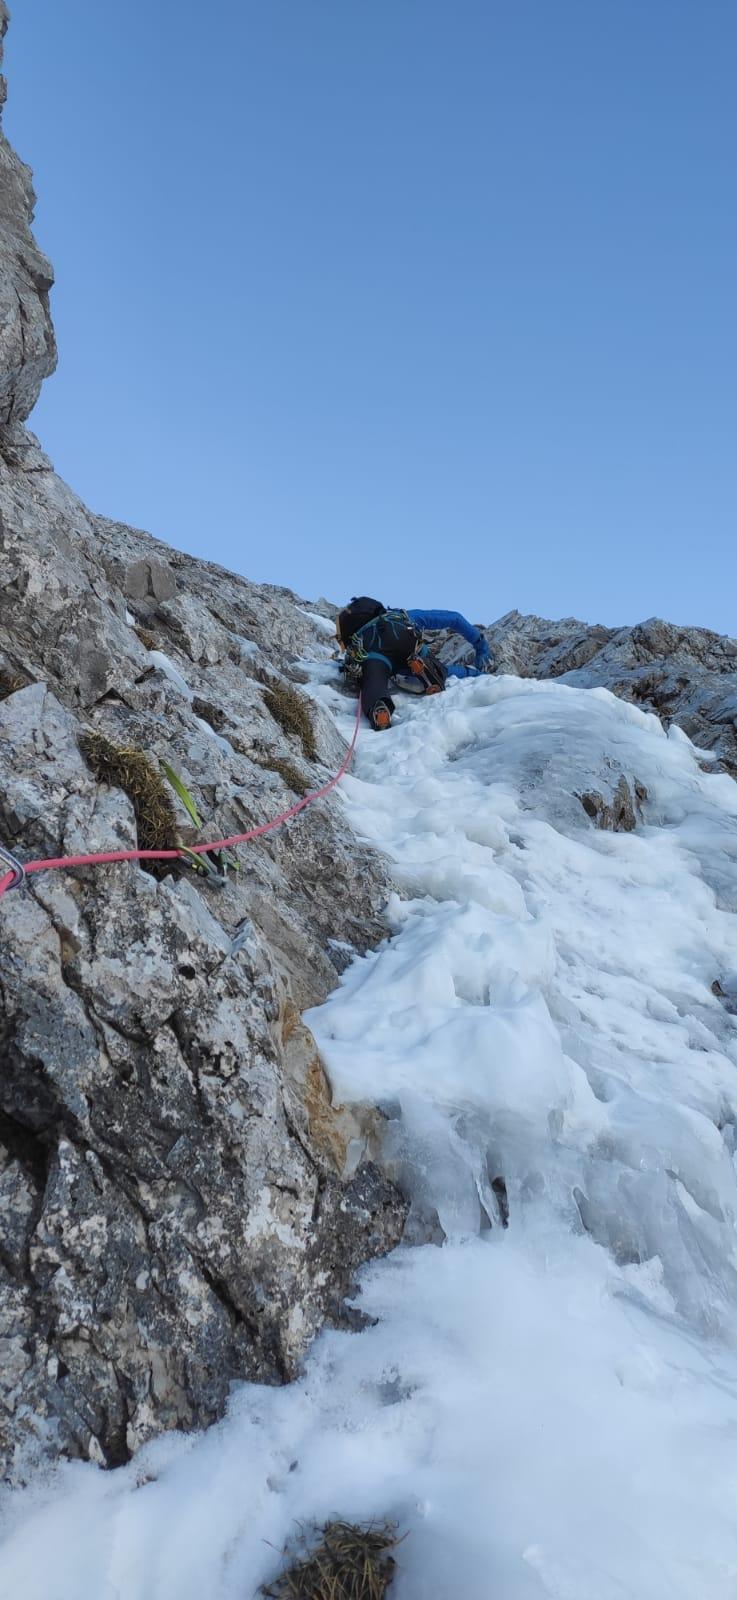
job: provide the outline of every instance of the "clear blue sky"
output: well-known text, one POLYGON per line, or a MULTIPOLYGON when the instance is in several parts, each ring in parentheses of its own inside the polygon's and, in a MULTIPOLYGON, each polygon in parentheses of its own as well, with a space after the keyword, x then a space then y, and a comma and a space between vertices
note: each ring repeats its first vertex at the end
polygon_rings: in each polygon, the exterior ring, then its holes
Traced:
POLYGON ((616 623, 657 614, 737 634, 735 535, 737 531, 737 3, 733 0, 207 0, 16 0, 6 52, 8 135, 36 173, 38 238, 57 268, 53 304, 61 359, 31 421, 58 469, 94 509, 145 528, 180 547, 311 596, 373 592, 388 603, 456 607, 486 621, 511 608, 616 623))

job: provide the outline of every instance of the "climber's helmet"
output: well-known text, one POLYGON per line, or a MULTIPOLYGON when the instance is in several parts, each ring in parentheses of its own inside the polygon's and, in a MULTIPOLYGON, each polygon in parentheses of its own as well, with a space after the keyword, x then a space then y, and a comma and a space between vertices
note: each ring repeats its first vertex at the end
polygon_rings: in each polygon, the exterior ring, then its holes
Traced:
POLYGON ((350 641, 356 631, 373 619, 383 614, 386 608, 383 604, 369 597, 352 597, 349 603, 339 614, 336 627, 336 635, 340 643, 345 647, 350 641))

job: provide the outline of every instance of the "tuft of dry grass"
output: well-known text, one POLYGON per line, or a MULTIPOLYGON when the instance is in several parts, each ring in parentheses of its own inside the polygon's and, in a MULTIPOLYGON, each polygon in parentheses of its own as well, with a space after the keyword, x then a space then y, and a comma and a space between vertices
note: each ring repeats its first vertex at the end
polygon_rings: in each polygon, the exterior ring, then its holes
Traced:
MULTIPOLYGON (((98 730, 86 730, 80 737, 80 748, 88 764, 99 780, 121 789, 127 794, 133 805, 136 821, 139 848, 156 850, 175 847, 178 842, 178 828, 174 806, 169 789, 151 760, 145 753, 131 746, 119 746, 98 730)), ((170 863, 158 863, 159 870, 170 870, 170 863)))
POLYGON ((21 675, 14 674, 0 667, 0 700, 4 699, 28 685, 29 680, 21 675))
POLYGON ((156 648, 156 638, 150 631, 141 625, 136 625, 133 630, 139 640, 144 646, 149 651, 156 648))
POLYGON ((286 759, 271 755, 258 758, 258 764, 265 770, 277 772, 287 787, 295 794, 302 798, 308 791, 309 786, 305 776, 293 763, 286 759))
POLYGON ((273 684, 264 691, 264 699, 269 712, 287 734, 295 735, 300 739, 306 760, 315 761, 317 754, 313 726, 306 698, 287 683, 273 684))
POLYGON ((319 1541, 300 1558, 292 1561, 271 1585, 261 1591, 266 1600, 383 1600, 392 1582, 395 1566, 392 1552, 399 1542, 394 1524, 357 1525, 334 1520, 319 1530, 319 1541))

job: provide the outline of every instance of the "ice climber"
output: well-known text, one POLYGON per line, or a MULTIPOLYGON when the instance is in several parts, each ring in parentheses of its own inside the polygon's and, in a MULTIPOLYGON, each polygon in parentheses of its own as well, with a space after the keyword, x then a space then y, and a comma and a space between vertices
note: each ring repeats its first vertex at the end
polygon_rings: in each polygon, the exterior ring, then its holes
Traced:
POLYGON ((489 647, 483 634, 459 613, 441 610, 409 610, 387 609, 375 599, 363 596, 353 598, 339 614, 336 627, 337 638, 344 651, 342 667, 347 677, 359 686, 363 710, 375 730, 389 728, 394 705, 388 689, 393 681, 407 692, 432 694, 444 689, 446 677, 470 677, 493 670, 489 647), (423 630, 451 630, 475 647, 475 666, 443 663, 423 641, 423 630))

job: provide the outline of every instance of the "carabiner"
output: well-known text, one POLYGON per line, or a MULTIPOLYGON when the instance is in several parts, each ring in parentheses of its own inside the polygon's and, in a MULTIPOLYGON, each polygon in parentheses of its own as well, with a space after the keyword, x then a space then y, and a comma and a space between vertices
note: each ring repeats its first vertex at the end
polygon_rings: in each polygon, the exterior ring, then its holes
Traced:
POLYGON ((24 882, 26 875, 24 865, 7 849, 0 844, 0 869, 4 866, 14 874, 12 880, 7 886, 6 891, 18 887, 24 882))

